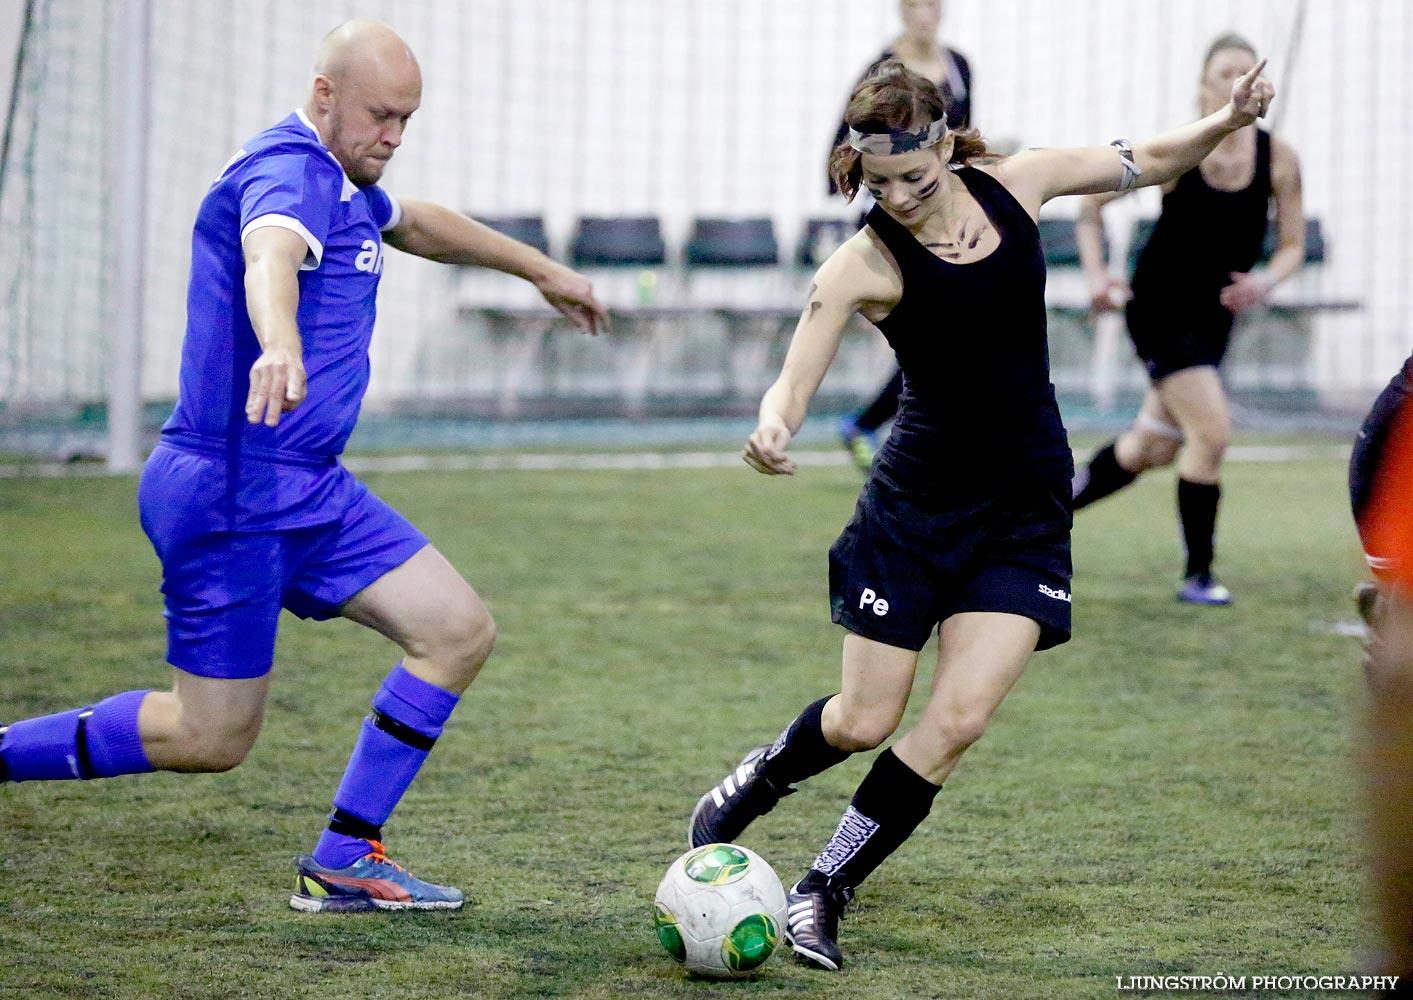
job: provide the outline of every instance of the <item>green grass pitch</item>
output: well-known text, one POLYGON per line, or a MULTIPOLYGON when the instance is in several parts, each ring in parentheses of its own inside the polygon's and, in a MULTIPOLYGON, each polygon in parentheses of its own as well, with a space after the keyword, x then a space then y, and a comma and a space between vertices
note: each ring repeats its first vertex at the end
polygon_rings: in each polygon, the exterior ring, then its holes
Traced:
MULTIPOLYGON (((0 788, 0 998, 249 998, 658 997, 1043 998, 1116 996, 1116 975, 1349 973, 1368 949, 1352 757, 1361 683, 1357 643, 1316 624, 1351 617, 1348 588, 1363 575, 1338 459, 1228 467, 1218 568, 1237 598, 1231 609, 1190 609, 1173 601, 1179 560, 1170 475, 1154 475, 1080 516, 1075 535, 1075 639, 1036 658, 981 742, 968 753, 919 833, 863 888, 843 927, 846 970, 836 978, 776 957, 751 981, 723 984, 686 979, 655 943, 651 895, 667 863, 682 851, 690 806, 749 746, 774 736, 805 703, 837 688, 841 632, 827 620, 826 550, 850 512, 860 481, 852 468, 807 468, 793 480, 765 480, 747 469, 370 474, 372 487, 419 524, 487 599, 500 625, 500 645, 387 830, 390 852, 423 876, 465 887, 470 901, 461 913, 305 915, 288 910, 293 856, 312 847, 371 693, 397 656, 390 643, 349 623, 284 622, 265 730, 247 763, 225 775, 160 776, 0 788)), ((167 686, 157 562, 137 523, 133 479, 0 480, 0 721, 76 706, 123 689, 167 686)), ((788 879, 797 878, 831 830, 872 755, 862 755, 810 782, 743 837, 788 879)))

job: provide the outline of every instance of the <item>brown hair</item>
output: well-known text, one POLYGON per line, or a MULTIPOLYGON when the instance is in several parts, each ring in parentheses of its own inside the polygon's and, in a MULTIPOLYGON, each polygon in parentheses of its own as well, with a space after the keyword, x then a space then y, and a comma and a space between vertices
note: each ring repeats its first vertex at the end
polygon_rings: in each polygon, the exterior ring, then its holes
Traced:
MULTIPOLYGON (((888 60, 857 85, 845 109, 844 121, 852 128, 865 133, 884 133, 892 130, 924 128, 938 119, 945 119, 948 109, 947 99, 935 82, 906 68, 899 60, 888 60)), ((862 175, 861 156, 845 139, 832 150, 829 162, 829 172, 839 190, 851 201, 859 189, 862 175)), ((952 131, 953 147, 949 162, 964 164, 976 159, 1000 159, 1001 155, 988 149, 978 130, 969 128, 952 131)))
POLYGON ((1248 52, 1254 60, 1260 58, 1253 44, 1244 37, 1234 32, 1227 32, 1215 39, 1209 47, 1202 63, 1202 74, 1204 78, 1212 60, 1217 53, 1229 49, 1238 49, 1248 52))

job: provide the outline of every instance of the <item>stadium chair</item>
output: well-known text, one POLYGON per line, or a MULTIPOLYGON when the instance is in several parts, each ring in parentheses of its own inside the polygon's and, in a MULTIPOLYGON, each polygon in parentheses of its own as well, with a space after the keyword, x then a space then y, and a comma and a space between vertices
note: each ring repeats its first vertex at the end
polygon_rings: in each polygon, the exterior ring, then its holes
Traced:
POLYGON ((539 216, 490 216, 484 217, 469 213, 473 218, 492 229, 534 247, 547 255, 551 252, 543 218, 539 216))
POLYGON ((667 261, 666 246, 657 217, 607 217, 587 216, 579 219, 571 244, 571 259, 576 267, 663 266, 667 261))
POLYGON ((807 270, 814 270, 841 244, 856 233, 860 227, 855 219, 827 218, 810 218, 806 223, 795 249, 794 262, 797 267, 807 270))
MULTIPOLYGON (((1305 253, 1304 260, 1307 265, 1325 263, 1326 251, 1322 227, 1319 219, 1307 216, 1305 231, 1305 253)), ((1268 226, 1258 263, 1267 264, 1277 248, 1277 233, 1274 224, 1268 226)))
MULTIPOLYGON (((492 358, 478 357, 473 366, 463 353, 425 359, 424 363, 454 386, 469 385, 489 371, 498 373, 495 386, 498 414, 507 418, 518 414, 521 400, 536 372, 544 342, 555 322, 532 285, 508 274, 479 267, 463 267, 453 271, 459 314, 484 325, 492 358)), ((466 215, 497 231, 549 254, 549 242, 543 217, 530 215, 500 216, 467 211, 466 215)))
POLYGON ((655 216, 585 216, 578 219, 570 247, 571 264, 593 278, 598 296, 611 310, 618 335, 608 350, 613 356, 624 405, 629 415, 638 416, 645 412, 651 377, 658 358, 670 341, 669 328, 676 326, 690 311, 676 303, 676 291, 664 278, 668 256, 659 218, 655 216))
POLYGON ((725 392, 744 398, 763 390, 772 350, 778 341, 784 315, 791 318, 798 314, 798 302, 786 302, 779 265, 780 249, 770 217, 735 218, 701 217, 694 219, 684 250, 688 299, 695 307, 719 317, 724 325, 724 337, 712 343, 713 351, 691 351, 691 356, 717 355, 720 359, 712 371, 700 371, 699 378, 719 378, 725 392))
POLYGON ((724 266, 775 265, 780 257, 771 219, 763 218, 699 218, 695 220, 685 248, 685 261, 690 266, 724 266))

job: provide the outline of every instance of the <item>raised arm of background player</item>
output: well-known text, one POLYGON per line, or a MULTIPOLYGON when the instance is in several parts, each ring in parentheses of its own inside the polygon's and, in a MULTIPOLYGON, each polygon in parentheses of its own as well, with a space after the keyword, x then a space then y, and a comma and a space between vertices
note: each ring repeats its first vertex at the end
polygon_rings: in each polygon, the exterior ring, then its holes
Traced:
MULTIPOLYGON (((1305 223, 1300 169, 1297 155, 1291 146, 1272 135, 1271 184, 1276 207, 1277 247, 1263 274, 1233 272, 1230 276, 1232 282, 1221 291, 1220 303, 1235 314, 1262 301, 1269 292, 1301 267, 1305 256, 1305 223)), ((1111 272, 1104 253, 1102 207, 1129 192, 1108 192, 1085 197, 1082 201, 1075 232, 1081 262, 1088 284, 1091 310, 1096 313, 1119 308, 1133 295, 1126 279, 1111 272)), ((1164 185, 1164 193, 1171 191, 1174 181, 1164 185)))
MULTIPOLYGON (((302 236, 282 227, 263 227, 250 232, 244 241, 246 302, 250 318, 263 352, 252 367, 245 415, 250 422, 276 426, 282 414, 301 404, 307 392, 300 334, 297 326, 298 274, 309 249, 302 236)), ((608 312, 594 296, 590 280, 531 247, 456 212, 426 201, 402 200, 399 223, 384 234, 387 243, 399 250, 439 262, 487 267, 520 277, 535 285, 547 302, 591 336, 608 327, 608 312)))

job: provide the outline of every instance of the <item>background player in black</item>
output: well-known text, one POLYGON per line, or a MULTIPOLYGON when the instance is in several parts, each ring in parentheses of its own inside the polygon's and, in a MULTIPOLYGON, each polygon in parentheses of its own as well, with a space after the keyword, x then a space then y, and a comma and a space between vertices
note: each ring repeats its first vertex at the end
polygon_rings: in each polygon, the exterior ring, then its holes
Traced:
POLYGON ((847 110, 850 139, 835 151, 834 169, 843 193, 852 197, 862 181, 877 200, 865 226, 820 266, 778 380, 766 393, 743 457, 757 472, 794 474, 787 450, 855 312, 879 326, 898 356, 905 382, 898 420, 870 473, 852 519, 829 553, 832 618, 845 627, 842 693, 811 703, 771 747, 759 747, 697 803, 689 825, 692 844, 734 839, 794 784, 890 737, 903 718, 921 650, 939 624, 938 658, 930 698, 915 727, 877 758, 828 844, 789 895, 786 939, 800 956, 829 970, 841 967, 837 922, 856 886, 912 833, 965 750, 980 737, 1034 651, 1066 640, 1070 628, 1069 479, 1073 468, 1048 373, 1043 255, 1035 222, 1043 203, 1058 196, 1170 181, 1196 165, 1226 136, 1262 115, 1273 92, 1257 66, 1232 84, 1230 105, 1208 117, 1133 146, 1032 150, 1004 160, 990 155, 975 132, 951 132, 945 126, 945 98, 933 81, 890 63, 858 86, 847 110))
MULTIPOLYGON (((1113 309, 1126 302, 1127 325, 1137 353, 1146 365, 1152 383, 1132 428, 1100 449, 1073 482, 1076 511, 1130 484, 1142 471, 1178 462, 1177 508, 1187 555, 1180 601, 1221 606, 1231 602, 1230 591, 1212 576, 1221 464, 1230 431, 1229 408, 1217 370, 1226 351, 1235 315, 1261 302, 1275 285, 1296 271, 1304 260, 1304 223, 1299 164, 1292 147, 1255 126, 1231 134, 1197 167, 1163 187, 1163 210, 1135 269, 1131 292, 1123 281, 1111 275, 1103 257, 1101 207, 1121 194, 1097 195, 1084 200, 1076 233, 1095 311, 1113 309), (1264 274, 1250 273, 1260 254, 1272 201, 1276 210, 1277 248, 1264 274)), ((1237 35, 1223 35, 1209 47, 1200 79, 1199 108, 1204 116, 1221 106, 1233 80, 1248 72, 1257 60, 1253 47, 1237 35)))
MULTIPOLYGON (((947 102, 947 126, 955 131, 971 126, 972 78, 969 62, 960 52, 943 44, 939 32, 943 11, 942 0, 901 0, 899 5, 903 31, 866 70, 861 80, 873 75, 883 63, 895 59, 911 70, 937 83, 947 102)), ((896 415, 903 379, 901 369, 895 369, 893 375, 875 397, 861 409, 845 415, 840 422, 840 438, 858 466, 866 472, 875 456, 877 430, 896 415)), ((848 126, 842 117, 831 151, 848 139, 848 126)), ((828 184, 831 194, 837 192, 837 185, 831 173, 828 184)))

